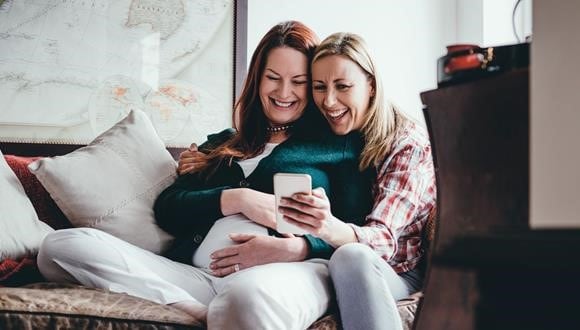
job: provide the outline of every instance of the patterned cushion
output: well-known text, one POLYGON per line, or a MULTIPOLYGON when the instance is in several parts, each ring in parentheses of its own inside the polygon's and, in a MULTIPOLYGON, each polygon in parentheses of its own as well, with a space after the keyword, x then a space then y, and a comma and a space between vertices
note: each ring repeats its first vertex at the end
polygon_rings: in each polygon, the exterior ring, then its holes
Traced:
MULTIPOLYGON (((19 180, 35 211, 38 219, 52 227, 57 226, 62 223, 66 224, 68 222, 64 216, 56 206, 46 191, 34 176, 26 167, 29 163, 38 158, 18 157, 10 155, 1 155, 0 151, 0 157, 2 157, 19 180)), ((27 255, 25 256, 0 259, 0 286, 18 286, 43 280, 37 268, 36 265, 35 255, 27 255)))
POLYGON ((25 257, 17 260, 9 259, 5 259, 0 262, 0 287, 4 286, 15 287, 44 280, 38 269, 36 263, 36 259, 31 257, 25 257))
POLYGON ((54 229, 68 228, 73 227, 38 180, 29 170, 27 166, 32 162, 40 158, 41 157, 22 157, 10 155, 4 155, 5 159, 22 184, 23 187, 27 195, 31 201, 39 219, 54 229))
POLYGON ((38 283, 19 288, 0 288, 0 329, 46 329, 50 328, 79 329, 197 329, 200 325, 196 320, 184 312, 169 306, 159 304, 124 294, 115 293, 68 284, 44 283, 38 283))

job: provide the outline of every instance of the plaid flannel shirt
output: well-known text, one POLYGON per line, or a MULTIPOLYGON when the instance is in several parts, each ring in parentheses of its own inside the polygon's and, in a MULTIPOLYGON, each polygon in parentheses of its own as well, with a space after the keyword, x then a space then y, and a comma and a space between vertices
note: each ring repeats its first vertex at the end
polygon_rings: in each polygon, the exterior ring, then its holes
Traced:
POLYGON ((426 131, 421 127, 411 122, 402 131, 396 139, 391 152, 377 169, 377 178, 373 188, 374 202, 373 210, 366 218, 363 226, 358 226, 351 224, 359 242, 369 246, 392 266, 397 273, 401 273, 414 269, 418 264, 425 251, 422 245, 423 231, 429 216, 436 209, 436 193, 435 176, 430 143, 426 131))

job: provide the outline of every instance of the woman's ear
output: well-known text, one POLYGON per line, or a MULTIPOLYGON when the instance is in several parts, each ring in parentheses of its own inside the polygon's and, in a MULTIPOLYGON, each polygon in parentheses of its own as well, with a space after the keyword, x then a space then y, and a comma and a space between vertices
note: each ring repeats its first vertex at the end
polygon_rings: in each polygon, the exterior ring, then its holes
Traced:
POLYGON ((376 87, 375 80, 371 78, 369 80, 370 91, 370 95, 372 99, 374 97, 376 93, 375 94, 376 87))

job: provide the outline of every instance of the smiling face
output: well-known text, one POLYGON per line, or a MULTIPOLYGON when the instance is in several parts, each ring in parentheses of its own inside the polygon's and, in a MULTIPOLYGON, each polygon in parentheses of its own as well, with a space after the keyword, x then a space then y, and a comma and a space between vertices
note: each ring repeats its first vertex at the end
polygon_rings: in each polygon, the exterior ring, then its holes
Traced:
POLYGON ((371 80, 363 69, 358 65, 347 57, 339 55, 329 55, 316 60, 312 65, 313 96, 316 104, 329 123, 334 133, 340 135, 344 135, 356 130, 360 130, 363 125, 373 91, 371 80))
POLYGON ((277 126, 282 125, 296 121, 303 113, 306 107, 308 100, 308 59, 306 55, 292 48, 286 47, 281 47, 271 50, 269 53, 259 87, 259 93, 265 115, 271 126, 277 126))

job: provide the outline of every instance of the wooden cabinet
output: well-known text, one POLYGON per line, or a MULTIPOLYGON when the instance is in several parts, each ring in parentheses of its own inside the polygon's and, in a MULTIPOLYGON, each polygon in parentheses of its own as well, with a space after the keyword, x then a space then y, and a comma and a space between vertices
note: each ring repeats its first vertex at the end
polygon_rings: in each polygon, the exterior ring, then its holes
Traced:
POLYGON ((431 251, 424 300, 419 310, 415 329, 556 329, 580 324, 576 313, 580 282, 580 233, 576 231, 531 231, 528 224, 529 198, 529 69, 520 69, 490 77, 421 93, 421 98, 425 106, 424 111, 432 143, 437 176, 438 210, 436 237, 431 251))

